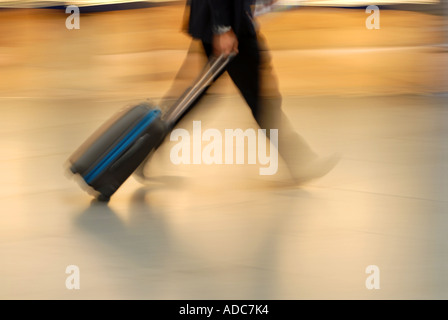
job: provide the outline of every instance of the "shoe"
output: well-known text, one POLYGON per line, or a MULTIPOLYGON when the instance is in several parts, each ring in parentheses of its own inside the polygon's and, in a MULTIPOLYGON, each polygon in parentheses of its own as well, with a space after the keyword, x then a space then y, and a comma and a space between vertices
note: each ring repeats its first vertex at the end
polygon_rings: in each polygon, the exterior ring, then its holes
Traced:
POLYGON ((330 172, 337 164, 340 160, 340 154, 333 154, 333 155, 313 160, 303 166, 294 168, 289 168, 294 181, 298 184, 302 184, 309 181, 320 178, 324 176, 330 172))

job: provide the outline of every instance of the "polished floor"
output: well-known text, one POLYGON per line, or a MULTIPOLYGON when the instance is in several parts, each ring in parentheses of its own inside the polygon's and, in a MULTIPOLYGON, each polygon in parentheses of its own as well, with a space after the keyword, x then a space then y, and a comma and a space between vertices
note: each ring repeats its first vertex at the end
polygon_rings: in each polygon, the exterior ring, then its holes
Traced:
MULTIPOLYGON (((0 38, 0 133, 0 176, 0 299, 448 299, 448 203, 448 117, 446 88, 447 54, 438 30, 443 30, 438 16, 422 16, 419 31, 411 32, 399 22, 419 13, 386 12, 383 38, 356 37, 356 11, 349 11, 339 32, 352 34, 353 46, 343 36, 341 47, 321 45, 332 31, 332 10, 285 13, 284 24, 276 24, 276 16, 263 18, 283 96, 283 108, 297 131, 319 154, 341 153, 341 161, 327 176, 303 185, 289 185, 289 172, 282 161, 276 176, 260 176, 255 165, 173 165, 168 158, 173 142, 167 140, 144 168, 150 179, 144 184, 131 177, 107 204, 96 202, 65 174, 65 161, 77 146, 110 115, 123 106, 150 97, 158 99, 167 91, 189 48, 189 39, 174 30, 183 10, 177 6, 89 15, 79 31, 82 36, 67 33, 67 42, 61 41, 65 31, 53 27, 66 18, 45 11, 27 12, 25 20, 15 11, 0 12, 4 24, 0 38), (278 31, 293 22, 295 14, 313 18, 299 22, 314 35, 287 48, 278 31), (153 37, 135 26, 146 22, 152 10, 160 10, 161 33, 153 37), (66 269, 70 264, 80 267, 80 290, 66 289, 66 269), (366 289, 367 267, 373 265, 379 268, 379 289, 366 289), (321 13, 326 18, 320 28, 315 21, 321 13), (369 55, 371 63, 361 63, 363 54, 369 55), (126 14, 138 18, 126 25, 126 14), (40 34, 35 27, 40 26, 46 31, 40 34), (393 47, 391 38, 400 39, 393 47), (147 42, 136 41, 147 35, 147 42)), ((256 126, 244 102, 227 78, 223 78, 178 126, 189 129, 193 120, 201 120, 203 128, 251 128, 256 126)))

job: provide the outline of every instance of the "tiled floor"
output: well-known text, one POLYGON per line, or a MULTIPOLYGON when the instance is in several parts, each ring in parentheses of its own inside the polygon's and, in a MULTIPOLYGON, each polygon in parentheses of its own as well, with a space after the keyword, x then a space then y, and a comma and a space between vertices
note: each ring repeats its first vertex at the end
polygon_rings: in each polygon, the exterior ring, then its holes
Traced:
MULTIPOLYGON (((282 161, 276 177, 259 176, 255 165, 172 165, 168 155, 174 142, 166 141, 145 168, 151 179, 144 186, 131 177, 107 205, 93 201, 75 182, 65 176, 64 163, 73 150, 103 121, 122 106, 149 96, 160 97, 167 88, 189 44, 183 40, 184 48, 168 48, 122 56, 116 42, 104 40, 114 32, 110 29, 97 34, 89 33, 88 25, 102 20, 93 15, 85 26, 85 36, 61 46, 45 17, 37 21, 48 28, 32 51, 33 41, 25 30, 16 45, 3 36, 0 58, 2 68, 0 106, 0 173, 3 181, 0 187, 0 298, 5 299, 133 299, 430 299, 448 299, 447 197, 448 193, 447 96, 424 90, 433 84, 444 85, 426 73, 427 82, 418 77, 427 69, 411 69, 409 86, 402 82, 405 65, 386 60, 394 69, 388 74, 371 75, 377 86, 366 85, 364 95, 355 79, 360 79, 363 69, 354 68, 346 83, 327 80, 325 92, 315 92, 320 86, 287 78, 286 59, 293 65, 297 56, 304 57, 311 52, 273 50, 274 65, 279 67, 280 84, 285 93, 283 107, 297 131, 320 154, 341 153, 341 161, 326 177, 301 186, 287 186, 288 172, 282 161), (74 264, 80 269, 80 290, 66 289, 66 268, 74 264), (366 267, 376 265, 380 272, 380 289, 366 289, 366 267), (151 71, 144 72, 137 62, 146 60, 151 71), (396 93, 388 93, 389 83, 398 83, 396 93), (110 52, 101 52, 101 41, 110 46, 110 52), (155 84, 151 90, 145 91, 147 84, 155 84), (398 82, 389 81, 395 75, 398 82)), ((190 129, 193 120, 201 120, 203 128, 247 128, 256 126, 247 108, 228 81, 224 78, 179 125, 190 129)), ((422 50, 440 60, 438 78, 446 74, 446 51, 422 50)), ((29 28, 35 20, 25 20, 29 28)))

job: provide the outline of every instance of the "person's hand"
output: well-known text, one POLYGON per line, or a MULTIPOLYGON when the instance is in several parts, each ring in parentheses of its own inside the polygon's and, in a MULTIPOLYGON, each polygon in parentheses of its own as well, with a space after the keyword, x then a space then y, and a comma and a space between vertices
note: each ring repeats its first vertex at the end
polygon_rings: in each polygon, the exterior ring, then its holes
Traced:
POLYGON ((216 35, 214 35, 213 42, 213 46, 214 54, 217 56, 223 55, 227 56, 234 52, 238 54, 238 41, 236 36, 232 29, 222 34, 216 35))

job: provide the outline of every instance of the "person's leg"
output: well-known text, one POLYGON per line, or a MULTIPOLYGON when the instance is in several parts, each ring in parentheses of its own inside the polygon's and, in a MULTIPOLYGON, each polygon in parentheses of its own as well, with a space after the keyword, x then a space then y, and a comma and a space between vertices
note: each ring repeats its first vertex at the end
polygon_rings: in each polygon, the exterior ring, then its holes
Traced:
POLYGON ((258 32, 258 40, 260 51, 259 55, 260 57, 260 112, 257 120, 261 127, 270 128, 278 128, 278 150, 280 154, 285 161, 294 180, 299 183, 323 176, 327 173, 336 165, 339 160, 339 156, 334 155, 329 157, 318 157, 309 145, 294 129, 291 123, 282 110, 282 98, 279 89, 277 78, 273 70, 272 59, 263 36, 258 32))
POLYGON ((287 164, 291 171, 295 171, 296 168, 304 166, 311 161, 317 159, 317 155, 308 144, 294 129, 290 121, 282 109, 282 97, 279 88, 277 77, 273 69, 272 58, 264 38, 259 32, 258 37, 260 63, 259 67, 260 85, 260 114, 257 120, 261 127, 272 128, 277 128, 279 131, 279 141, 278 149, 280 154, 287 164))
POLYGON ((179 98, 191 85, 199 73, 207 62, 207 57, 204 55, 204 51, 200 40, 192 40, 187 53, 170 86, 170 87, 159 102, 159 106, 164 112, 175 103, 179 98))
MULTIPOLYGON (((280 155, 286 163, 294 179, 299 182, 322 176, 330 170, 335 164, 335 159, 319 159, 317 155, 308 144, 295 130, 282 110, 282 98, 278 86, 278 82, 273 70, 271 58, 263 37, 240 39, 239 48, 239 53, 229 65, 227 71, 251 109, 254 117, 261 128, 265 130, 269 138, 271 129, 278 129, 278 143, 277 147, 280 155)), ((211 46, 205 51, 210 54, 211 46)))
MULTIPOLYGON (((183 61, 172 82, 170 87, 164 95, 158 102, 157 106, 161 109, 163 113, 166 113, 188 88, 190 88, 193 82, 196 78, 207 62, 207 57, 206 57, 200 40, 193 40, 183 61)), ((153 154, 152 152, 134 172, 134 177, 140 182, 144 184, 149 181, 149 177, 145 175, 145 169, 153 154)))
MULTIPOLYGON (((248 41, 240 41, 239 46, 239 52, 227 66, 226 70, 237 87, 251 110, 254 117, 257 118, 259 109, 259 68, 258 49, 256 41, 246 40, 248 41)), ((203 42, 204 51, 209 58, 212 54, 213 50, 211 44, 203 42)))

